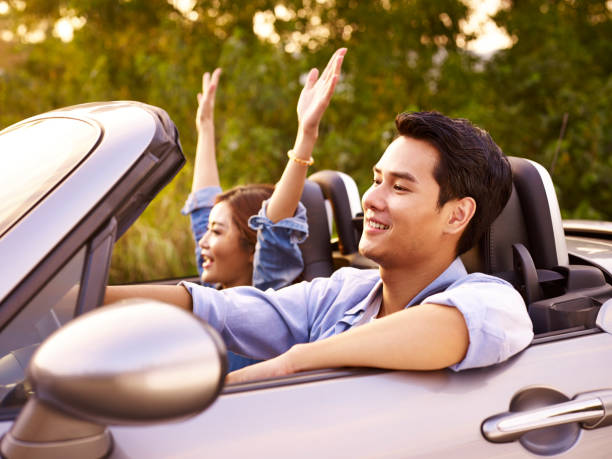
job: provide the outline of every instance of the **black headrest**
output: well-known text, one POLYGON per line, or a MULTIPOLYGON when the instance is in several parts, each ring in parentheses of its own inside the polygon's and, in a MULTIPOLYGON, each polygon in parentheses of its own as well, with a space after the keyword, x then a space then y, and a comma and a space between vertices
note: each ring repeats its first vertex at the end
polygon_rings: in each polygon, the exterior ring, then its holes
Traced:
POLYGON ((513 175, 513 188, 511 197, 501 213, 475 247, 461 257, 469 272, 478 271, 488 273, 513 271, 513 260, 512 245, 519 242, 527 248, 537 269, 550 269, 556 266, 569 264, 559 207, 552 181, 548 173, 541 165, 523 158, 509 157, 513 175))
POLYGON ((301 198, 301 201, 307 209, 307 219, 309 227, 309 236, 300 246, 304 262, 304 269, 302 275, 303 279, 309 281, 317 277, 327 277, 331 275, 333 271, 332 248, 330 240, 330 235, 324 196, 319 186, 312 181, 306 180, 301 198))
POLYGON ((349 176, 341 172, 329 170, 321 170, 309 176, 309 180, 317 183, 321 188, 326 199, 330 201, 332 209, 334 222, 336 226, 336 231, 338 235, 339 249, 343 255, 357 253, 359 241, 361 234, 357 232, 353 219, 356 215, 361 212, 361 207, 359 193, 356 185, 353 179, 349 176))

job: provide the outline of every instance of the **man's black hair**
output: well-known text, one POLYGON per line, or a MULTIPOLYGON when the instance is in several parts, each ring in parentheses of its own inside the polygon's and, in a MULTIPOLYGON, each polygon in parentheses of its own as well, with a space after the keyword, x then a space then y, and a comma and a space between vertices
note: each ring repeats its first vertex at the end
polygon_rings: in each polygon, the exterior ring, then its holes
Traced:
POLYGON ((510 196, 512 188, 512 172, 508 161, 502 151, 487 132, 475 126, 465 119, 452 119, 432 110, 431 112, 405 112, 397 115, 395 122, 400 135, 424 141, 438 150, 439 156, 433 175, 440 188, 438 203, 439 208, 449 200, 472 196, 476 203, 476 211, 457 244, 457 256, 468 251, 479 239, 503 209, 510 196))

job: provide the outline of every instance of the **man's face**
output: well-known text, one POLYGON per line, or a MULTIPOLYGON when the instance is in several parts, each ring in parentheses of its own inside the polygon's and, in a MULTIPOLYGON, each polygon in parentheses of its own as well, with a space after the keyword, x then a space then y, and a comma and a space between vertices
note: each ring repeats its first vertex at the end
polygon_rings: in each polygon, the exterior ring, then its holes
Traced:
POLYGON ((440 188, 432 175, 439 156, 437 150, 426 142, 406 137, 400 136, 391 143, 375 166, 373 184, 364 195, 362 201, 364 212, 364 227, 359 247, 361 253, 379 264, 383 269, 417 264, 422 260, 436 255, 444 238, 445 224, 449 216, 444 205, 439 209, 437 204, 440 188))

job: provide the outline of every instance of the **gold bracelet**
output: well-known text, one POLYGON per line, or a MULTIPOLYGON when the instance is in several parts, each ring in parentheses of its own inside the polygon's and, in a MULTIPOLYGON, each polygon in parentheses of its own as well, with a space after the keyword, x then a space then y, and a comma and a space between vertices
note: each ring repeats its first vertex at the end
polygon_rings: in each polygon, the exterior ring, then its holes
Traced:
POLYGON ((299 158, 296 157, 292 149, 287 152, 287 156, 292 160, 299 164, 307 166, 314 164, 314 158, 311 157, 309 160, 306 160, 299 158))

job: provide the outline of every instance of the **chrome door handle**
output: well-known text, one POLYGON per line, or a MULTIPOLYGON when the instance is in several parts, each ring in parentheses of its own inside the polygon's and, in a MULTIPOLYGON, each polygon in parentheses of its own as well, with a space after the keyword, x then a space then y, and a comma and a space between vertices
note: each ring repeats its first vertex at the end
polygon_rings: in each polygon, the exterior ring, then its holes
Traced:
POLYGON ((508 412, 495 415, 485 420, 481 427, 482 434, 487 440, 497 443, 511 442, 516 440, 526 433, 537 429, 575 422, 582 423, 582 427, 589 429, 612 424, 612 390, 603 390, 580 394, 572 400, 565 402, 521 412, 508 412))

